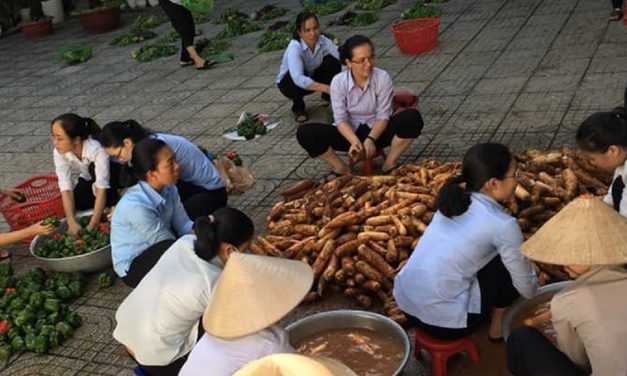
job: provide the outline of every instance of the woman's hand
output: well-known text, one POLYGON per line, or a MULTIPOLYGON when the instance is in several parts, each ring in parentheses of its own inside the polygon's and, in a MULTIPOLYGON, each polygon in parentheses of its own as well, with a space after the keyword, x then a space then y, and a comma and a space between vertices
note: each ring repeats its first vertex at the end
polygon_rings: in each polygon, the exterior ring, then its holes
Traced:
POLYGON ((353 161, 357 161, 363 156, 364 148, 362 144, 358 139, 357 141, 352 144, 351 145, 348 152, 349 156, 349 158, 353 161))
POLYGON ((75 220, 69 220, 67 221, 68 229, 68 234, 74 237, 76 237, 77 236, 79 231, 81 228, 80 224, 75 220))
POLYGON ((86 225, 87 230, 91 230, 90 231, 96 228, 100 223, 100 216, 92 216, 87 226, 86 225))
POLYGON ((30 236, 43 235, 47 235, 51 233, 55 230, 55 227, 51 225, 43 225, 41 220, 40 222, 34 224, 28 227, 28 231, 30 234, 30 236))
POLYGON ((369 159, 374 157, 376 153, 377 148, 375 142, 370 138, 366 138, 366 139, 363 144, 365 152, 365 157, 369 159))

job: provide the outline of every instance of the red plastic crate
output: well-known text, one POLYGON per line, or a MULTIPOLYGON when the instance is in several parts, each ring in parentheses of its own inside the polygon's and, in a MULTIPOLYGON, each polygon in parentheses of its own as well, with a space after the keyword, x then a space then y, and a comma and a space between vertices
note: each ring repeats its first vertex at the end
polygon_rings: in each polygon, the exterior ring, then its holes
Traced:
POLYGON ((56 176, 36 176, 22 183, 13 188, 20 190, 24 194, 26 201, 22 203, 17 202, 7 195, 0 195, 0 211, 13 232, 29 226, 50 216, 55 215, 62 219, 65 215, 60 192, 58 185, 58 180, 56 176))

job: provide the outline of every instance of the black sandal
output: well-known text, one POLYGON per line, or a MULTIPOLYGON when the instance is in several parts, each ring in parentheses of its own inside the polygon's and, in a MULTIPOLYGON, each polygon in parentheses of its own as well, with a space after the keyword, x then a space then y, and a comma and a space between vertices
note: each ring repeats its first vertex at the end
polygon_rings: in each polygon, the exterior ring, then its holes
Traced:
POLYGON ((0 264, 9 263, 11 263, 12 257, 12 253, 8 251, 4 250, 0 250, 0 264))
POLYGON ((309 118, 308 119, 308 114, 304 111, 298 111, 294 113, 294 118, 297 123, 302 123, 306 122, 309 118))
POLYGON ((180 61, 180 66, 181 68, 189 66, 194 64, 194 61, 192 60, 188 60, 190 61, 180 61))
POLYGON ((206 70, 208 69, 216 63, 215 61, 211 60, 205 60, 205 63, 200 67, 196 67, 197 70, 206 70))

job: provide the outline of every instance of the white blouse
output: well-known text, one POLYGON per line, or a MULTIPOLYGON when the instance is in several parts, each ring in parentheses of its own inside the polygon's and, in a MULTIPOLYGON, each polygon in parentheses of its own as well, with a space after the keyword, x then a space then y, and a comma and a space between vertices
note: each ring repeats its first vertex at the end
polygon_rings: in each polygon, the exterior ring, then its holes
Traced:
MULTIPOLYGON (((612 194, 612 186, 615 179, 620 176, 625 184, 627 180, 627 162, 615 169, 614 175, 610 184, 608 192, 604 198, 604 202, 605 202, 612 207, 614 207, 614 204, 612 194)), ((619 213, 627 218, 627 187, 623 191, 621 199, 619 206, 619 213)))
POLYGON ((163 255, 158 262, 121 304, 116 313, 117 325, 113 333, 113 337, 131 350, 140 364, 152 366, 166 365, 189 353, 197 342, 198 334, 198 325, 203 313, 210 301, 213 289, 221 273, 220 268, 198 257, 193 250, 196 235, 186 235, 177 240, 163 255))
POLYGON ((234 339, 223 339, 212 336, 206 333, 195 346, 181 370, 178 376, 230 376, 246 364, 250 362, 271 354, 280 353, 291 353, 295 352, 289 341, 287 332, 279 326, 274 325, 250 335, 234 339))
POLYGON ((82 155, 82 159, 80 159, 72 152, 60 154, 55 147, 53 153, 54 163, 60 191, 69 191, 73 189, 80 177, 86 180, 95 180, 92 186, 94 194, 96 188, 106 189, 110 188, 109 177, 110 179, 109 164, 109 157, 99 142, 91 138, 83 140, 82 155), (92 177, 88 170, 91 163, 95 163, 95 177, 92 177), (75 179, 72 175, 78 175, 75 179))

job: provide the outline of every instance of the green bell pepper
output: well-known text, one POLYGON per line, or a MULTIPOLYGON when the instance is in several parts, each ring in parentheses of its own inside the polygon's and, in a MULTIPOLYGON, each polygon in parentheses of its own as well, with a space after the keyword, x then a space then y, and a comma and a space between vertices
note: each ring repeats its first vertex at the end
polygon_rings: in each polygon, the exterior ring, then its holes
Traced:
POLYGON ((24 338, 24 341, 26 349, 31 351, 35 349, 35 339, 37 338, 35 334, 31 332, 32 333, 27 333, 24 338))
POLYGON ((73 294, 72 293, 70 289, 66 286, 61 286, 56 289, 56 294, 59 299, 63 300, 67 300, 71 298, 73 294))
POLYGON ((43 354, 47 352, 49 347, 49 341, 47 336, 43 336, 41 335, 37 337, 36 338, 34 342, 34 347, 35 353, 39 354, 43 354))
POLYGON ((68 323, 75 329, 81 326, 82 324, 82 318, 78 313, 74 312, 69 312, 66 316, 64 320, 68 323))
POLYGON ((19 351, 24 349, 25 347, 25 343, 24 339, 20 336, 16 336, 12 338, 11 344, 12 348, 16 351, 19 351))
POLYGON ((49 312, 54 313, 59 311, 60 305, 60 300, 58 299, 50 299, 50 298, 45 300, 44 305, 44 309, 49 312))
POLYGON ((55 327, 57 331, 62 338, 68 338, 72 335, 74 330, 73 329, 70 324, 64 321, 60 321, 62 322, 57 323, 55 327))
POLYGON ((55 331, 52 332, 48 334, 49 347, 52 348, 56 347, 60 345, 61 341, 59 337, 59 333, 55 331))
POLYGON ((114 282, 112 277, 109 273, 103 272, 98 275, 98 283, 100 288, 106 288, 112 286, 114 282))
POLYGON ((12 345, 4 344, 0 346, 0 360, 4 360, 4 361, 8 360, 11 356, 13 352, 13 348, 10 346, 12 345))

